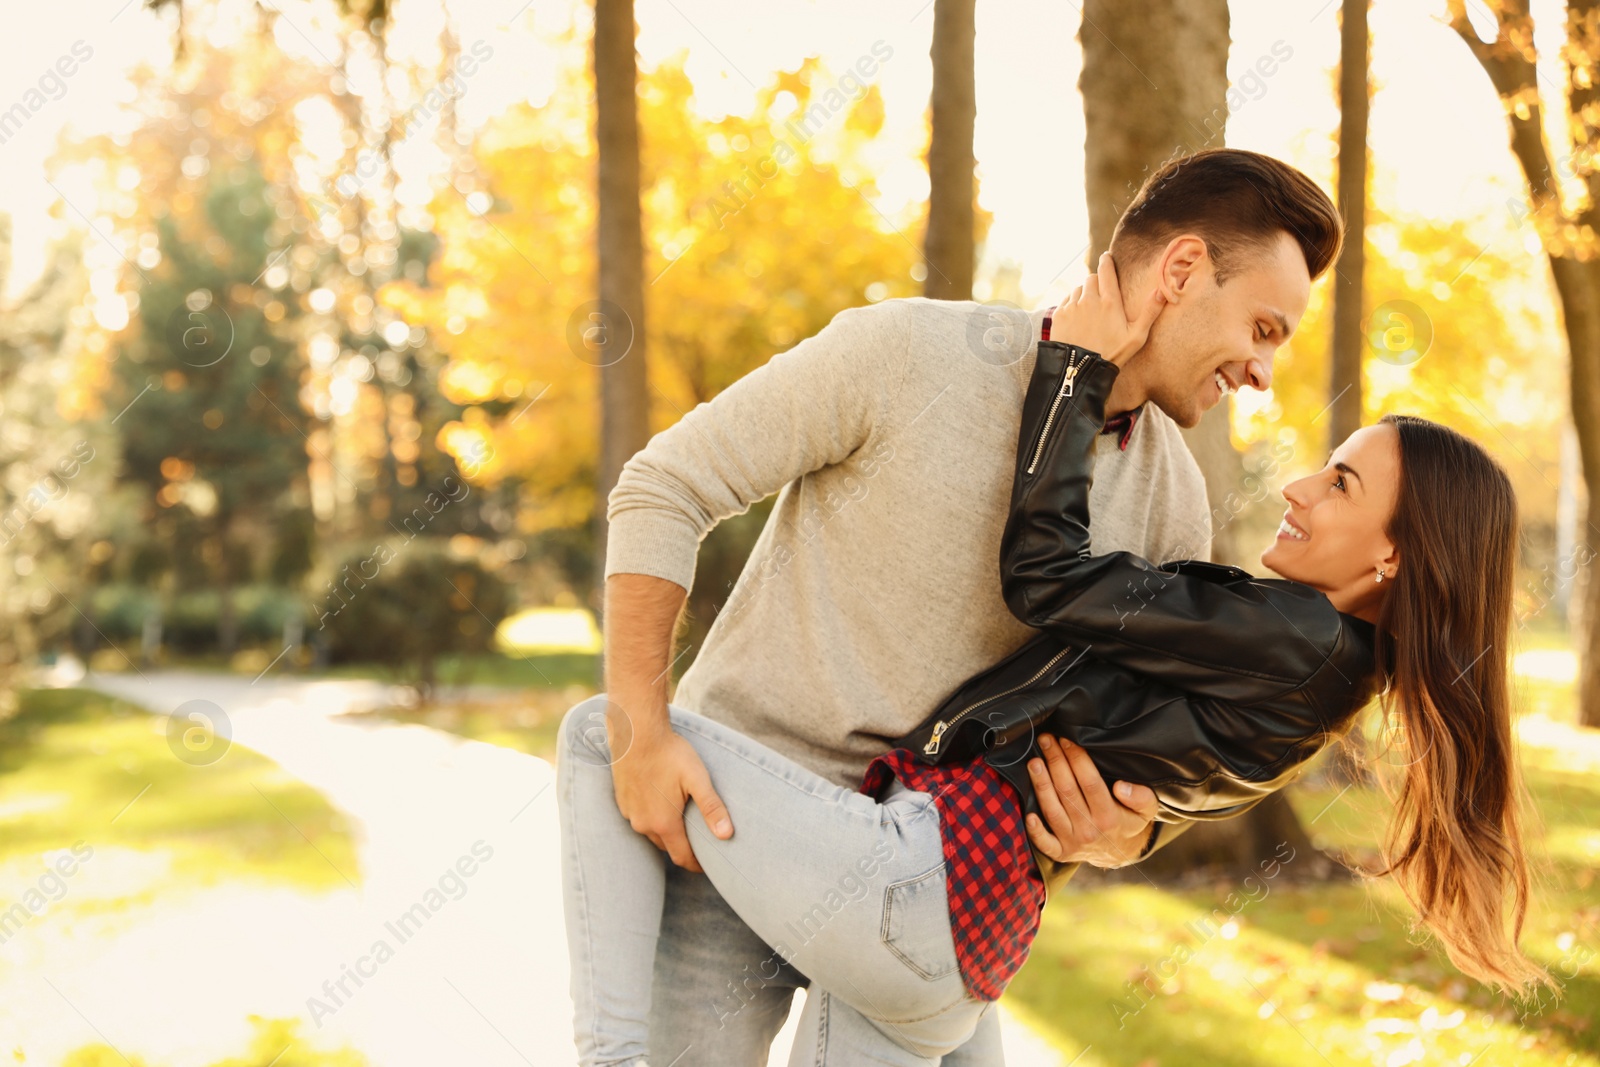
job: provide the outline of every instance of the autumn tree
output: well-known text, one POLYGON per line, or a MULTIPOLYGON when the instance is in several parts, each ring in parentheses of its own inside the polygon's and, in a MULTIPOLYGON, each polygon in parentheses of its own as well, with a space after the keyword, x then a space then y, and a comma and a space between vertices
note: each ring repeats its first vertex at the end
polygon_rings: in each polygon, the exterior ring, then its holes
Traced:
POLYGON ((1346 239, 1334 267, 1332 360, 1328 407, 1328 438, 1330 449, 1354 432, 1362 424, 1362 361, 1367 347, 1363 329, 1363 286, 1365 259, 1365 215, 1368 180, 1367 128, 1370 101, 1368 11, 1370 0, 1342 0, 1340 16, 1341 45, 1338 90, 1340 113, 1337 160, 1337 201, 1346 226, 1346 239))
MULTIPOLYGON (((69 648, 73 632, 82 625, 79 608, 88 608, 86 572, 92 573, 97 558, 92 548, 96 527, 96 502, 104 498, 118 460, 111 427, 80 420, 71 391, 60 388, 85 345, 102 341, 94 330, 85 328, 85 301, 91 297, 83 234, 75 234, 51 248, 43 274, 14 300, 7 301, 0 319, 0 408, 5 414, 4 432, 0 434, 0 720, 14 710, 17 687, 26 683, 25 671, 42 652, 69 648)), ((0 291, 10 271, 11 218, 0 214, 0 291)))
MULTIPOLYGON (((638 96, 642 124, 651 131, 642 162, 651 384, 649 432, 661 430, 768 359, 824 327, 841 309, 914 292, 917 250, 887 225, 871 201, 877 189, 863 150, 882 128, 883 104, 875 85, 848 92, 820 62, 811 60, 762 86, 750 114, 703 120, 692 107, 693 88, 679 62, 667 62, 641 76, 638 96)), ((576 73, 541 108, 516 105, 487 125, 477 141, 477 172, 493 205, 481 214, 447 192, 432 205, 442 243, 428 286, 394 283, 383 294, 386 303, 439 337, 450 358, 439 379, 446 396, 466 409, 442 434, 452 450, 483 449, 487 458, 475 481, 488 487, 513 479, 522 485, 518 528, 539 550, 570 560, 567 580, 586 595, 595 563, 591 518, 599 506, 598 375, 583 333, 595 324, 573 310, 591 303, 596 224, 595 151, 584 122, 587 101, 576 73)), ((760 530, 765 504, 708 534, 689 601, 691 645, 710 624, 760 530)), ((891 48, 881 43, 873 63, 894 62, 891 48)))
MULTIPOLYGON (((1366 205, 1369 173, 1367 139, 1370 96, 1368 11, 1370 0, 1342 0, 1340 15, 1341 46, 1338 88, 1340 111, 1337 162, 1337 199, 1347 233, 1334 267, 1331 364, 1327 410, 1329 451, 1362 425, 1363 359, 1368 347, 1363 328, 1364 307, 1366 205)), ((1366 780, 1364 734, 1352 730, 1335 761, 1335 775, 1345 780, 1366 780)))
POLYGON ((600 448, 596 513, 596 588, 604 567, 606 520, 604 502, 618 481, 623 465, 650 440, 647 324, 644 297, 644 250, 641 205, 639 126, 633 0, 596 0, 593 39, 597 205, 598 304, 584 316, 580 341, 593 356, 600 380, 600 448))
POLYGON ((251 519, 268 522, 306 475, 305 416, 297 400, 300 366, 285 336, 290 305, 280 301, 255 302, 252 284, 267 256, 269 223, 265 178, 247 163, 231 163, 196 184, 189 198, 200 210, 186 217, 180 212, 155 219, 154 234, 161 257, 140 289, 137 329, 114 366, 113 404, 126 409, 122 439, 123 477, 145 487, 150 500, 150 521, 160 531, 180 515, 194 519, 205 532, 203 550, 213 587, 219 594, 218 645, 225 652, 233 652, 237 637, 233 590, 252 576, 257 561, 238 533, 251 519))
MULTIPOLYGON (((458 166, 464 153, 456 138, 454 104, 493 59, 493 47, 481 40, 459 48, 446 12, 437 62, 396 60, 391 53, 391 6, 382 0, 338 0, 342 30, 330 58, 334 69, 315 103, 341 148, 336 156, 317 158, 301 191, 308 256, 302 261, 313 282, 306 298, 304 342, 313 359, 302 393, 319 422, 309 442, 314 489, 326 537, 365 548, 373 538, 391 535, 448 479, 463 477, 454 460, 439 444, 439 430, 460 415, 436 388, 442 360, 434 336, 378 302, 379 290, 398 279, 425 285, 438 242, 422 213, 403 206, 396 156, 405 145, 432 138, 452 165, 444 179, 455 196, 467 198, 474 188, 458 166)), ((430 535, 496 534, 477 499, 453 507, 430 523, 430 535)), ((264 32, 280 15, 262 11, 264 32)), ((435 176, 412 174, 409 179, 421 185, 435 176)))
MULTIPOLYGON (((1186 154, 1220 137, 1227 113, 1229 18, 1226 0, 1085 0, 1080 38, 1084 59, 1080 82, 1086 121, 1086 188, 1091 228, 1090 265, 1109 247, 1114 225, 1147 176, 1172 157, 1186 154)), ((1287 841, 1310 851, 1310 842, 1281 791, 1236 819, 1198 824, 1140 866, 1146 873, 1175 874, 1208 861, 1248 869, 1277 842, 1287 841)), ((1241 467, 1230 437, 1228 397, 1224 397, 1185 437, 1204 472, 1214 515, 1228 515, 1225 501, 1240 485, 1241 467)), ((1214 519, 1212 558, 1232 562, 1235 524, 1214 519)))
MULTIPOLYGON (((1527 216, 1543 245, 1562 312, 1569 357, 1570 403, 1585 480, 1588 486, 1586 524, 1590 537, 1600 532, 1600 494, 1592 489, 1600 480, 1600 245, 1600 162, 1595 155, 1600 141, 1600 0, 1567 0, 1566 35, 1561 54, 1566 70, 1565 99, 1566 127, 1559 157, 1553 156, 1546 132, 1545 110, 1540 91, 1533 21, 1528 0, 1501 0, 1488 6, 1491 32, 1480 33, 1469 18, 1465 0, 1449 0, 1449 22, 1485 72, 1505 107, 1511 149, 1527 183, 1527 216)), ((1600 727, 1600 582, 1585 568, 1578 605, 1582 652, 1578 694, 1581 722, 1600 727)))
MULTIPOLYGON (((1080 36, 1084 60, 1079 83, 1086 121, 1086 187, 1090 224, 1089 268, 1108 246, 1117 221, 1148 175, 1170 159, 1221 142, 1228 112, 1227 94, 1228 12, 1225 0, 1180 3, 1169 0, 1092 0, 1085 5, 1080 36)), ((1226 397, 1183 435, 1204 472, 1213 513, 1225 515, 1224 500, 1239 484, 1239 461, 1229 435, 1230 400, 1226 397)), ((1230 522, 1214 522, 1210 553, 1214 560, 1236 562, 1235 531, 1230 522)))
POLYGON ((931 49, 932 75, 928 169, 930 185, 925 243, 925 295, 934 299, 971 300, 975 259, 975 160, 973 143, 976 111, 974 59, 975 39, 975 0, 935 0, 931 49))
MULTIPOLYGON (((134 135, 107 135, 64 145, 49 164, 54 172, 97 174, 97 207, 116 222, 105 238, 117 245, 119 271, 108 271, 103 304, 123 310, 98 314, 99 335, 76 363, 73 389, 82 415, 112 417, 120 444, 120 481, 143 488, 142 528, 159 548, 172 549, 156 567, 218 591, 217 643, 231 651, 237 631, 231 592, 252 577, 268 552, 272 530, 282 514, 306 508, 306 419, 298 398, 303 361, 293 333, 300 306, 286 270, 273 277, 273 257, 292 262, 298 241, 287 207, 295 203, 293 166, 286 150, 296 126, 287 103, 315 90, 310 72, 269 49, 232 53, 209 49, 193 56, 181 78, 143 74, 129 108, 135 115, 134 135)), ((125 550, 136 550, 140 537, 123 538, 125 550)))

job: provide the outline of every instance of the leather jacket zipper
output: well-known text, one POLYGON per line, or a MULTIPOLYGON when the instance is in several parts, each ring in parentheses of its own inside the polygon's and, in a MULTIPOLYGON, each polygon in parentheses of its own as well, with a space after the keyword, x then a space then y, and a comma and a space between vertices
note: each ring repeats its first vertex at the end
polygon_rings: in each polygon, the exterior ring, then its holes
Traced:
POLYGON ((942 738, 948 729, 952 727, 976 708, 1022 689, 1034 683, 1070 652, 1072 648, 1066 647, 1056 654, 1028 679, 1005 691, 985 698, 967 706, 949 720, 942 720, 935 722, 930 739, 923 749, 924 754, 931 756, 936 754, 942 743, 942 738))
POLYGON ((1078 350, 1074 349, 1060 389, 1053 400, 1034 450, 1030 463, 1025 472, 1030 474, 1034 472, 1062 402, 1073 395, 1073 382, 1079 368, 1078 350))

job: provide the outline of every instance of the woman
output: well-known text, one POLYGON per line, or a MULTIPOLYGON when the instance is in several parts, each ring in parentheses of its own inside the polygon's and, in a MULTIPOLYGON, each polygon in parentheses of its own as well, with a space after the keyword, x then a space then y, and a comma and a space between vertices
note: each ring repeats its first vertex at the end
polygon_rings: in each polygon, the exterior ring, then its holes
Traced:
MULTIPOLYGON (((741 992, 789 961, 813 982, 793 1061, 931 1064, 965 1042, 1027 956, 1054 864, 1037 811, 1052 794, 1036 760, 1035 732, 1046 729, 1082 744, 1106 778, 1146 782, 1156 793, 1162 822, 1231 816, 1280 786, 1306 760, 1345 732, 1380 685, 1412 748, 1386 842, 1387 868, 1460 969, 1479 979, 1517 988, 1550 979, 1517 948, 1528 895, 1505 669, 1517 508, 1508 478, 1478 445, 1425 420, 1391 416, 1344 441, 1323 470, 1285 488, 1286 520, 1261 561, 1285 580, 1257 580, 1236 569, 1184 562, 1157 568, 1130 553, 1092 554, 1088 537, 1090 453, 1119 364, 1140 347, 1160 307, 1158 293, 1135 323, 1126 319, 1109 256, 1054 315, 1053 332, 1078 344, 1041 341, 1024 409, 1001 571, 1008 606, 1043 635, 965 685, 922 725, 869 767, 861 792, 847 791, 729 728, 674 707, 671 725, 695 747, 741 827, 728 841, 711 835, 698 811, 685 815, 700 866, 739 916, 774 949, 725 990, 706 990, 711 1011, 738 1011, 741 992)), ((558 772, 568 929, 579 1048, 584 1065, 644 1063, 654 947, 661 920, 665 858, 615 808, 606 738, 578 729, 571 714, 563 724, 558 772)))

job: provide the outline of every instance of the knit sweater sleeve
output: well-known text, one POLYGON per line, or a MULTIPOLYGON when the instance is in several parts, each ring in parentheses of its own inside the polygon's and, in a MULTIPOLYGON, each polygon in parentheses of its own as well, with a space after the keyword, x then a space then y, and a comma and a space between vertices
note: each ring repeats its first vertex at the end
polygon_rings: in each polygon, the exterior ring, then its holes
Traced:
POLYGON ((628 573, 652 575, 692 589, 700 540, 721 520, 747 511, 751 506, 809 472, 843 462, 872 443, 883 429, 889 404, 906 371, 908 343, 902 302, 889 302, 840 312, 825 328, 746 375, 660 433, 626 463, 607 503, 608 530, 605 575, 628 573))

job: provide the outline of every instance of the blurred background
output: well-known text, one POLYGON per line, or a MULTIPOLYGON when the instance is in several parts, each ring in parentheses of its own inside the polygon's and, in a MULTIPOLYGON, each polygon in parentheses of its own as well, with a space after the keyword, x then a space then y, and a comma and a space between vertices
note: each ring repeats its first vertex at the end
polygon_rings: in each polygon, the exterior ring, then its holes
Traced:
MULTIPOLYGON (((1387 804, 1369 772, 1332 754, 1248 817, 1194 831, 1139 869, 1081 873, 1050 906, 1033 956, 1002 1002, 1012 1064, 1600 1064, 1600 628, 1600 583, 1592 582, 1600 470, 1600 6, 1592 0, 881 0, 877 3, 632 0, 98 0, 29 9, 0 50, 0 1055, 20 1064, 169 1067, 573 1063, 550 777, 559 715, 598 688, 603 501, 624 462, 653 434, 850 307, 909 295, 982 301, 997 318, 1053 303, 1082 279, 1145 176, 1172 156, 1225 143, 1286 158, 1333 192, 1353 235, 1278 362, 1271 393, 1239 393, 1189 433, 1213 502, 1212 557, 1253 569, 1281 514, 1278 492, 1362 423, 1394 410, 1444 420, 1492 449, 1516 481, 1524 518, 1514 655, 1521 756, 1538 812, 1530 836, 1542 879, 1524 943, 1562 982, 1562 996, 1512 1002, 1466 979, 1409 925, 1399 894, 1347 873, 1376 854, 1387 804)), ((766 519, 769 499, 706 537, 674 672, 687 668, 766 519)))

